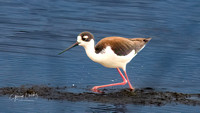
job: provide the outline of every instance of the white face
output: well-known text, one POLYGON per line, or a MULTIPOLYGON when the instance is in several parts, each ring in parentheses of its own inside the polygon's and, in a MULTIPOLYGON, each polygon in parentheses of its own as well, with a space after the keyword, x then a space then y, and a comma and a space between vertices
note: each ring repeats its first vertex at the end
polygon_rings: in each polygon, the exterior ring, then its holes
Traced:
POLYGON ((77 37, 77 41, 81 47, 82 45, 84 48, 87 44, 88 46, 88 43, 91 41, 87 42, 89 41, 84 41, 88 39, 88 36, 86 35, 82 37, 80 35, 78 36, 77 37))
POLYGON ((87 47, 89 45, 94 44, 91 42, 94 42, 94 37, 91 33, 86 31, 87 32, 84 32, 80 33, 77 37, 77 42, 78 42, 80 46, 87 47))

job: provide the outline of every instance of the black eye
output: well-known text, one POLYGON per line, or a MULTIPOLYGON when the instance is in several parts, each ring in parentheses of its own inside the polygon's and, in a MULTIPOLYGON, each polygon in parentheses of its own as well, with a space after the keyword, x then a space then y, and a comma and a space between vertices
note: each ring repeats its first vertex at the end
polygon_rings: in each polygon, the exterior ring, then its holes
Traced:
POLYGON ((85 41, 89 38, 87 37, 89 36, 85 35, 83 37, 82 35, 82 40, 85 41))
POLYGON ((82 36, 82 40, 85 41, 87 39, 83 37, 82 36))

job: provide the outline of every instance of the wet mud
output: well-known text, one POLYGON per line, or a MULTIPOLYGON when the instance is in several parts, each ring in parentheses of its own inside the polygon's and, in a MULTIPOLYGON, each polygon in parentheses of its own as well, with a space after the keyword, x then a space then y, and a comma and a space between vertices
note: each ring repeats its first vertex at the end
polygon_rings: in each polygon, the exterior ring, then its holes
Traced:
POLYGON ((21 86, 19 87, 4 87, 0 88, 0 96, 5 96, 16 95, 21 96, 25 98, 31 95, 36 95, 40 98, 51 100, 73 101, 76 102, 82 101, 95 102, 105 103, 116 104, 126 104, 147 105, 153 105, 160 106, 168 104, 183 104, 187 105, 200 106, 200 94, 186 94, 174 92, 164 91, 158 91, 154 89, 150 88, 148 88, 136 89, 135 91, 131 91, 127 89, 110 91, 108 90, 104 90, 103 89, 104 93, 95 93, 90 91, 79 93, 75 93, 67 91, 69 87, 60 87, 40 86, 21 86))

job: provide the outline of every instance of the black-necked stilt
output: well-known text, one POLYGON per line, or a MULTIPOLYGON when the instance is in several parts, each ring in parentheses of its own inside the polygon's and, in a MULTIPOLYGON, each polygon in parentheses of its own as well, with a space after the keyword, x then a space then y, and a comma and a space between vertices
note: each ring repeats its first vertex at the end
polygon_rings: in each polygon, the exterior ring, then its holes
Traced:
POLYGON ((145 46, 151 39, 152 38, 127 38, 112 36, 114 37, 108 37, 104 38, 97 43, 95 47, 94 36, 89 32, 83 32, 79 34, 77 38, 77 42, 75 43, 71 46, 60 53, 58 54, 61 54, 70 49, 78 45, 83 46, 85 50, 88 57, 93 61, 101 64, 106 67, 111 68, 117 68, 117 69, 123 80, 123 82, 119 83, 109 84, 107 85, 95 86, 91 89, 96 92, 100 91, 98 89, 100 88, 118 85, 124 85, 128 82, 130 89, 132 90, 134 89, 131 84, 128 78, 126 71, 126 66, 132 59, 132 58, 136 56, 138 52, 142 50, 145 46), (125 76, 123 75, 119 68, 123 69, 125 76))

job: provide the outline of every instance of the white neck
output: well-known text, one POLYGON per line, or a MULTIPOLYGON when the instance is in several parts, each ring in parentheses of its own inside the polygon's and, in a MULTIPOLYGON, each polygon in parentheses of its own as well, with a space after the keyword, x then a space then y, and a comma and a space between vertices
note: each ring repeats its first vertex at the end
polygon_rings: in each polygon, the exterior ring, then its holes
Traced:
POLYGON ((95 51, 95 44, 93 39, 88 42, 87 43, 87 44, 82 45, 84 48, 88 57, 95 62, 98 62, 100 59, 99 54, 96 54, 95 51))

